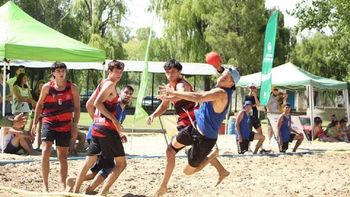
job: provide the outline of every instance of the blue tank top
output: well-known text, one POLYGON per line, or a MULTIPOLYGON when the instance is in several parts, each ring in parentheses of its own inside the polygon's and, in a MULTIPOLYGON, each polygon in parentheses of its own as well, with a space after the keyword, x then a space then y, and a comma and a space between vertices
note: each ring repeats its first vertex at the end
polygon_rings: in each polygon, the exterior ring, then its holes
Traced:
POLYGON ((205 102, 201 104, 198 110, 195 110, 195 120, 196 118, 197 125, 202 132, 207 138, 212 139, 217 139, 219 129, 223 120, 224 120, 228 110, 228 106, 231 101, 233 90, 230 88, 223 88, 227 94, 228 99, 227 104, 223 112, 219 113, 216 113, 213 108, 212 102, 205 102))
POLYGON ((248 138, 249 140, 250 132, 250 115, 247 115, 246 112, 243 112, 243 117, 239 125, 242 138, 243 139, 247 140, 248 138))
POLYGON ((291 121, 291 117, 289 114, 287 118, 284 114, 282 117, 282 124, 280 129, 282 137, 282 141, 284 142, 288 142, 290 138, 291 132, 290 134, 291 121))

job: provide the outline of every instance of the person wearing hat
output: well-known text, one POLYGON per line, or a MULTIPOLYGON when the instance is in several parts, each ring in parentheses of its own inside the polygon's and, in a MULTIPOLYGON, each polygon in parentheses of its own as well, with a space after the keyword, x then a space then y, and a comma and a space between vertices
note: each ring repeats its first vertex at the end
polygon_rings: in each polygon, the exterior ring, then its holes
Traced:
POLYGON ((249 89, 249 91, 248 95, 245 96, 244 101, 250 101, 252 104, 251 124, 251 131, 253 126, 258 133, 262 134, 261 121, 260 123, 258 112, 258 107, 260 107, 260 103, 259 99, 257 95, 257 88, 255 84, 254 83, 250 83, 248 87, 249 89))
POLYGON ((258 140, 258 143, 257 143, 254 151, 253 154, 256 154, 263 143, 265 139, 265 136, 261 133, 260 132, 256 133, 252 131, 251 123, 253 116, 250 116, 253 106, 252 102, 248 100, 246 100, 243 105, 243 109, 239 112, 237 116, 236 123, 235 123, 238 136, 238 141, 240 148, 240 154, 243 154, 248 151, 250 141, 257 140, 258 140))
POLYGON ((293 152, 295 152, 302 142, 304 138, 302 133, 300 133, 291 127, 292 122, 291 120, 290 109, 291 111, 291 106, 287 101, 284 106, 284 112, 278 117, 277 122, 278 133, 279 141, 280 152, 281 152, 285 153, 288 148, 289 142, 292 142, 293 140, 297 140, 297 141, 293 149, 293 152))
POLYGON ((212 90, 201 92, 189 92, 177 91, 167 86, 160 86, 160 92, 159 99, 164 100, 176 98, 201 103, 198 109, 194 111, 195 115, 195 119, 191 120, 192 124, 190 128, 183 132, 179 133, 175 143, 173 143, 174 148, 179 149, 183 148, 185 146, 192 146, 188 151, 188 163, 183 170, 186 175, 191 175, 201 170, 209 163, 215 166, 219 171, 219 179, 218 184, 229 174, 216 157, 219 155, 217 147, 213 150, 212 150, 216 143, 218 135, 218 131, 228 111, 228 107, 232 97, 233 92, 235 89, 235 84, 239 81, 240 75, 236 68, 231 68, 229 69, 225 69, 217 80, 216 86, 212 90))

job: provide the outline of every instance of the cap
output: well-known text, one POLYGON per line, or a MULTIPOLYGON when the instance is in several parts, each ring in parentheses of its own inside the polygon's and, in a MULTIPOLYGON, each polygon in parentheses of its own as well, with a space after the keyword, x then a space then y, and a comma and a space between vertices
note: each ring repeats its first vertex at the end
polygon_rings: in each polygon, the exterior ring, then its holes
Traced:
POLYGON ((251 83, 247 86, 250 88, 251 87, 255 87, 257 86, 253 83, 251 83))
POLYGON ((252 102, 248 100, 244 101, 243 107, 246 107, 248 105, 252 105, 252 102))
POLYGON ((288 102, 287 102, 283 105, 286 107, 291 107, 291 104, 288 102))
POLYGON ((230 68, 228 69, 235 84, 237 84, 240 79, 240 75, 236 68, 230 68))

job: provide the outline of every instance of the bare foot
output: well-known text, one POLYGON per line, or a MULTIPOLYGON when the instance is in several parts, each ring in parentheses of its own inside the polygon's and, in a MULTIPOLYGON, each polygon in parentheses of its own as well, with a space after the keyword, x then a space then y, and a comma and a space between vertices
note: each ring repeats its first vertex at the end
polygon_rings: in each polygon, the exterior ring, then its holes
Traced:
POLYGON ((97 195, 98 193, 99 192, 92 190, 94 191, 86 191, 85 194, 92 195, 97 195))
POLYGON ((225 171, 225 172, 219 175, 219 177, 218 181, 215 186, 218 186, 226 177, 230 175, 230 172, 229 171, 225 171))
POLYGON ((167 188, 165 187, 160 187, 157 192, 156 192, 154 196, 158 197, 161 196, 163 196, 166 192, 167 194, 167 188))
POLYGON ((76 180, 76 178, 68 178, 66 179, 67 191, 69 192, 73 192, 74 185, 76 180))

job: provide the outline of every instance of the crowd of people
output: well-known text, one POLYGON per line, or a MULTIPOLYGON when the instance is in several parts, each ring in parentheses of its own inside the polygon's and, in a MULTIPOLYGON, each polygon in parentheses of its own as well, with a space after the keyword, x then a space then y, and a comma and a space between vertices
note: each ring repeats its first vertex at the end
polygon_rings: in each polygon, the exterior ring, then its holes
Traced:
MULTIPOLYGON (((6 153, 15 153, 21 148, 29 154, 35 154, 31 144, 35 136, 39 136, 40 141, 36 144, 37 148, 41 147, 41 174, 43 181, 43 192, 49 192, 49 180, 50 164, 49 159, 52 153, 53 144, 55 144, 60 167, 59 171, 62 190, 79 193, 81 185, 85 181, 92 180, 85 190, 85 194, 96 194, 96 188, 102 184, 100 195, 107 195, 110 188, 127 166, 126 156, 123 145, 127 141, 122 123, 125 119, 125 107, 130 103, 134 90, 130 85, 123 86, 118 93, 116 87, 124 72, 124 63, 113 59, 108 65, 108 76, 100 82, 86 104, 86 108, 91 119, 92 123, 86 136, 79 131, 78 126, 80 115, 80 103, 78 86, 66 80, 67 68, 63 62, 55 62, 51 67, 52 79, 46 83, 42 79, 38 81, 33 92, 28 86, 28 78, 25 74, 24 67, 17 67, 15 79, 9 79, 7 85, 5 112, 5 117, 1 116, 0 123, 3 128, 4 148, 6 153), (76 177, 68 177, 68 167, 67 159, 69 152, 79 149, 85 149, 85 139, 88 143, 87 154, 83 165, 76 177), (30 133, 23 132, 24 126, 33 109, 35 109, 30 127, 30 133), (82 143, 76 144, 78 137, 82 143)), ((217 184, 219 184, 230 174, 221 163, 218 158, 219 150, 216 144, 220 126, 228 112, 233 93, 240 78, 240 74, 236 68, 224 68, 221 64, 221 56, 217 53, 213 52, 206 55, 206 61, 214 67, 220 75, 212 89, 202 92, 195 92, 192 86, 181 73, 182 69, 181 63, 174 59, 165 62, 164 69, 168 84, 160 86, 158 98, 162 101, 158 108, 148 116, 146 123, 151 125, 155 118, 161 116, 172 103, 178 116, 177 127, 178 133, 171 140, 166 150, 166 160, 165 169, 162 181, 155 195, 160 196, 167 192, 170 179, 175 166, 175 157, 178 152, 185 147, 190 147, 186 152, 188 161, 183 170, 184 174, 191 175, 200 171, 210 163, 218 172, 217 184)), ((257 154, 262 147, 265 138, 263 134, 259 117, 259 108, 260 104, 255 84, 249 84, 249 93, 245 97, 242 110, 238 113, 236 120, 237 137, 240 153, 248 152, 251 141, 258 140, 253 152, 257 154)), ((274 87, 267 107, 267 112, 279 114, 277 121, 278 134, 277 138, 281 153, 287 151, 289 142, 296 141, 293 151, 295 152, 303 140, 302 131, 297 131, 291 127, 291 105, 286 101, 287 95, 274 87)), ((321 141, 349 141, 349 129, 343 119, 339 121, 334 120, 326 131, 322 131, 322 120, 316 116, 314 133, 321 141)), ((268 138, 270 141, 273 135, 271 124, 269 124, 268 138)))

